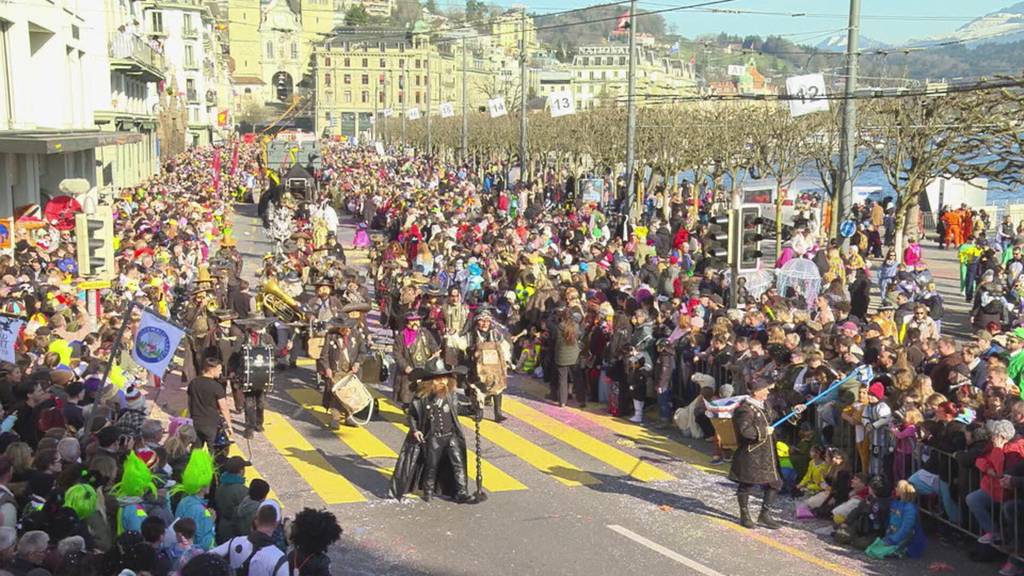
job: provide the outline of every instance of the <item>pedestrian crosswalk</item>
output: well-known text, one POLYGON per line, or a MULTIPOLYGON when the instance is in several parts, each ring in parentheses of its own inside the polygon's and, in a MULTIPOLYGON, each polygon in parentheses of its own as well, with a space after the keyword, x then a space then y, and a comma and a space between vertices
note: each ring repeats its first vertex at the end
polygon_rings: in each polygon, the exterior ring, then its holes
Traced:
MULTIPOLYGON (((595 407, 585 411, 559 408, 530 400, 506 396, 503 405, 509 420, 500 425, 488 418, 480 422, 480 463, 484 490, 492 494, 537 489, 575 489, 620 479, 643 483, 675 480, 670 469, 682 459, 701 459, 696 451, 655 431, 608 416, 595 407)), ((399 451, 408 429, 403 411, 394 401, 373 390, 379 404, 379 412, 367 426, 329 429, 330 415, 321 405, 321 393, 313 388, 294 386, 285 388, 266 413, 265 432, 252 440, 270 451, 272 457, 263 462, 256 459, 248 472, 249 478, 264 477, 275 487, 274 478, 281 475, 285 484, 275 486, 288 493, 308 491, 327 505, 366 503, 386 497, 399 451), (306 485, 296 487, 296 477, 306 485)), ((467 466, 471 489, 475 487, 477 461, 473 419, 461 416, 469 450, 467 466)))

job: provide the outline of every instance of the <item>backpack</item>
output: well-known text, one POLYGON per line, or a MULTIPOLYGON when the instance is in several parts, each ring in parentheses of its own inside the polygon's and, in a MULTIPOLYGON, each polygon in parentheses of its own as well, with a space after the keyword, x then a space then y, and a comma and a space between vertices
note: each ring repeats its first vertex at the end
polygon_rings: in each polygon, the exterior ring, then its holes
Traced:
MULTIPOLYGON (((252 551, 239 567, 235 571, 235 576, 248 576, 251 562, 255 555, 265 548, 273 545, 271 542, 260 546, 253 545, 252 551)), ((230 539, 229 543, 228 550, 228 557, 229 561, 235 546, 234 542, 240 538, 246 539, 248 536, 241 536, 230 539)), ((280 567, 280 559, 279 562, 275 567, 274 573, 280 567)))

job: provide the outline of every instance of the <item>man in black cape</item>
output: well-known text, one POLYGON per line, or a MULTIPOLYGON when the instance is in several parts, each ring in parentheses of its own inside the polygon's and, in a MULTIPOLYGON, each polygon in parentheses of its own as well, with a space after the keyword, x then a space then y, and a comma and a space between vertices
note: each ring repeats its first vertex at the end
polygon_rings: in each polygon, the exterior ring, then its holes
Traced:
POLYGON ((466 440, 458 420, 459 403, 456 394, 457 380, 454 372, 447 370, 422 370, 409 374, 416 383, 415 396, 406 411, 409 431, 398 457, 392 479, 391 496, 400 500, 404 494, 418 489, 422 490, 424 500, 428 502, 435 491, 451 498, 458 503, 470 502, 466 467, 467 457, 466 440))

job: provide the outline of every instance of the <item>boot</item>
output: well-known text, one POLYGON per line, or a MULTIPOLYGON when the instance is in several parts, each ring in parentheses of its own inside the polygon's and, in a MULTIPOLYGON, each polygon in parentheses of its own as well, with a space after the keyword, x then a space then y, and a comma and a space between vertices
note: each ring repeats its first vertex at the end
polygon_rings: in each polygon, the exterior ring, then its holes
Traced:
POLYGON ((749 509, 749 494, 738 494, 737 498, 739 506, 739 510, 740 516, 739 521, 740 525, 751 530, 756 526, 750 516, 749 509))
POLYGON ((503 415, 502 408, 502 394, 498 394, 493 396, 493 400, 494 422, 499 423, 503 422, 508 419, 503 415))
POLYGON ((628 420, 635 423, 642 423, 643 419, 644 401, 642 400, 633 400, 634 410, 634 415, 628 420))
POLYGON ((434 483, 429 481, 425 481, 423 487, 423 493, 422 498, 424 502, 429 502, 432 497, 434 489, 434 483))
POLYGON ((759 525, 765 528, 773 530, 781 528, 783 526, 771 517, 771 508, 776 498, 777 492, 773 490, 769 490, 765 492, 760 512, 757 521, 759 525))

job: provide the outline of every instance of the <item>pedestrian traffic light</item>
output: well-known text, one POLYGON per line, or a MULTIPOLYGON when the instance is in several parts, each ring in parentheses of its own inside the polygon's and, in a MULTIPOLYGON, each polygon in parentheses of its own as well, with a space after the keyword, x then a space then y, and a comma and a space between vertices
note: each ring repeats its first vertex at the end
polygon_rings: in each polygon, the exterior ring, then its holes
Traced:
POLYGON ((763 253, 760 248, 761 242, 768 238, 765 229, 766 220, 761 217, 761 206, 742 206, 739 210, 737 232, 739 236, 737 243, 739 247, 738 266, 740 271, 754 270, 758 269, 763 253))
POLYGON ((709 221, 708 228, 705 244, 705 255, 712 261, 724 266, 730 262, 729 255, 730 238, 729 229, 730 218, 728 215, 712 216, 709 221))
POLYGON ((108 206, 98 206, 93 214, 76 214, 76 231, 78 268, 80 275, 87 277, 111 278, 114 274, 114 241, 112 213, 108 206))

